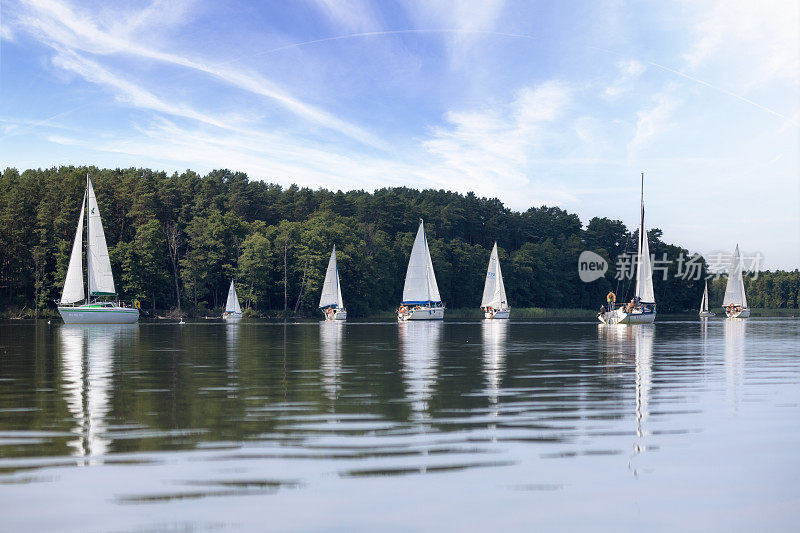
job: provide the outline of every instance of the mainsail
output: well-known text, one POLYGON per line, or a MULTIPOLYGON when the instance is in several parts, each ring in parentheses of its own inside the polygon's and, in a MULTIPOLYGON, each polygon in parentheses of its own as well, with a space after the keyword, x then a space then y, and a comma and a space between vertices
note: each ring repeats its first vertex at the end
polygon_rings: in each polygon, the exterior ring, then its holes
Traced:
POLYGON ((403 294, 403 304, 416 304, 439 303, 441 300, 435 276, 422 220, 421 220, 411 253, 407 270, 403 294))
POLYGON ((87 175, 88 205, 88 233, 87 262, 89 289, 91 296, 116 294, 109 256, 98 206, 91 181, 87 175))
POLYGON ((708 298, 708 294, 707 281, 706 281, 703 295, 700 308, 700 312, 708 312, 709 308, 708 298))
POLYGON ((339 279, 335 245, 330 256, 319 305, 320 308, 335 306, 339 308, 344 308, 341 293, 340 279, 339 279))
POLYGON ((82 248, 83 240, 82 236, 86 201, 86 193, 85 193, 80 213, 74 241, 61 299, 61 304, 71 304, 82 300, 85 296, 84 292, 83 271, 82 248))
POLYGON ((230 313, 236 313, 241 314, 241 309, 233 281, 231 281, 227 299, 225 312, 230 313))
POLYGON ((639 233, 636 278, 636 288, 635 295, 640 299, 642 303, 653 304, 655 300, 653 286, 651 257, 650 255, 647 234, 644 223, 643 184, 643 176, 642 178, 642 188, 641 209, 639 233))
POLYGON ((507 307, 507 298, 499 262, 497 243, 495 243, 490 256, 481 305, 481 307, 491 307, 495 309, 501 309, 507 307))
POLYGON ((738 244, 737 243, 731 262, 726 289, 723 301, 723 308, 730 305, 739 306, 743 308, 747 308, 747 302, 744 288, 742 266, 738 244))

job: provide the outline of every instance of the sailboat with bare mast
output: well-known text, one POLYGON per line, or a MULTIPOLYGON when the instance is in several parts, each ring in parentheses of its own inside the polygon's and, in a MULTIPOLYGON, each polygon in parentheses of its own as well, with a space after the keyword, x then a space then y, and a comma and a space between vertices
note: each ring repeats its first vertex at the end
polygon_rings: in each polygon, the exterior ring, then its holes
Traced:
POLYGON ((100 213, 92 183, 87 172, 85 191, 61 299, 57 308, 66 324, 125 324, 138 322, 139 312, 137 308, 128 307, 120 301, 101 300, 100 298, 116 295, 112 271, 100 213), (86 215, 86 250, 87 278, 86 291, 84 294, 83 260, 83 234, 85 213, 86 215))
POLYGON ((648 324, 653 323, 656 317, 656 305, 654 296, 652 267, 647 234, 644 223, 644 214, 643 191, 644 173, 642 173, 641 197, 640 202, 640 222, 638 236, 638 245, 636 269, 636 282, 635 295, 632 301, 627 304, 615 305, 614 301, 610 299, 608 309, 603 309, 598 315, 598 319, 605 324, 648 324))

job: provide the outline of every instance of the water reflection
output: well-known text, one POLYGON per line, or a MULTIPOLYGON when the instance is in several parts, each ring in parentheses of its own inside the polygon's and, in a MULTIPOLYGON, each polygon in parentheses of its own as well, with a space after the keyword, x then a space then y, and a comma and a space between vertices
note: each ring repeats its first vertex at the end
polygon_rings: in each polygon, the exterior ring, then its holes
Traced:
POLYGON ((240 332, 240 326, 239 321, 228 321, 225 326, 226 352, 226 361, 228 381, 228 398, 234 398, 238 396, 239 386, 239 364, 240 342, 239 338, 240 332))
POLYGON ((432 396, 432 390, 436 380, 440 346, 440 340, 443 323, 439 321, 423 321, 417 322, 410 321, 398 323, 398 332, 401 360, 401 370, 407 385, 407 392, 406 396, 416 419, 424 419, 429 418, 429 402, 432 396))
MULTIPOLYGON (((633 454, 630 459, 628 466, 634 476, 638 476, 638 470, 633 460, 641 453, 646 450, 646 439, 650 433, 646 428, 646 424, 649 413, 650 394, 652 381, 653 350, 655 331, 655 326, 651 325, 599 325, 598 330, 598 338, 601 342, 603 356, 610 372, 616 373, 628 368, 633 362, 634 384, 634 415, 636 423, 635 433, 636 437, 633 446, 633 454)), ((630 383, 626 377, 625 382, 630 383)))
POLYGON ((99 462, 99 457, 107 453, 110 441, 106 435, 107 423, 106 418, 110 410, 110 396, 112 385, 113 355, 119 351, 120 340, 134 337, 138 329, 135 325, 121 325, 85 326, 75 325, 63 326, 58 330, 61 344, 61 363, 64 397, 69 411, 74 421, 74 426, 70 431, 76 436, 67 442, 73 456, 89 459, 78 461, 79 465, 94 464, 99 462))
POLYGON ((507 320, 484 320, 481 325, 483 348, 483 369, 486 381, 486 394, 489 400, 492 415, 497 416, 498 412, 497 405, 501 387, 501 382, 505 366, 507 337, 509 324, 507 320))
POLYGON ((643 429, 643 425, 649 413, 648 409, 649 397, 651 385, 654 332, 654 326, 645 325, 632 328, 635 341, 636 403, 637 437, 643 437, 647 434, 643 429))
MULTIPOLYGON (((662 321, 654 326, 601 326, 583 321, 366 324, 245 322, 235 325, 201 322, 180 326, 146 322, 131 330, 111 327, 64 327, 0 322, 0 500, 6 503, 2 530, 52 529, 53 520, 91 530, 148 531, 170 529, 263 529, 265 509, 274 528, 319 530, 344 517, 357 517, 340 529, 411 529, 428 526, 432 529, 521 528, 533 517, 554 525, 575 511, 569 529, 619 529, 621 517, 633 516, 641 522, 675 523, 674 505, 684 505, 690 514, 678 518, 712 529, 792 528, 790 523, 761 524, 792 491, 800 408, 800 321, 793 319, 700 322, 695 317, 662 321), (719 497, 715 516, 691 513, 699 490, 719 497), (763 511, 756 520, 742 524, 741 501, 763 511), (729 395, 751 400, 731 416, 729 395), (98 467, 75 470, 74 464, 101 463, 98 467)), ((640 523, 626 520, 621 527, 632 530, 640 523)))
POLYGON ((342 345, 344 334, 345 323, 338 321, 321 321, 319 329, 320 340, 321 370, 321 379, 325 396, 332 402, 338 399, 341 383, 342 349, 342 345))
POLYGON ((724 319, 724 354, 726 373, 726 381, 728 398, 735 406, 739 404, 741 387, 743 382, 743 371, 745 356, 745 346, 747 321, 744 319, 724 319))
POLYGON ((613 370, 613 365, 624 361, 630 354, 630 341, 632 332, 634 327, 623 325, 599 324, 597 326, 600 349, 600 354, 606 365, 608 370, 613 370))

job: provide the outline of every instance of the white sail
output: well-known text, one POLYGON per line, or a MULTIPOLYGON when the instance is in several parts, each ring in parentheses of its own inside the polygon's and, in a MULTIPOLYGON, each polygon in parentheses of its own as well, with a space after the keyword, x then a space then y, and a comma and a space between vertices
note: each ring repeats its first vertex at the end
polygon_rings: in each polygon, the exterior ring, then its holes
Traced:
POLYGON ((88 199, 88 244, 87 263, 89 286, 89 290, 92 295, 116 294, 109 256, 100 214, 95 195, 91 181, 87 177, 88 199))
POLYGON ((647 235, 644 224, 644 214, 643 197, 642 197, 638 252, 636 276, 636 288, 635 295, 640 299, 642 303, 653 304, 655 300, 653 286, 653 276, 651 260, 647 235))
POLYGON ((225 311, 228 313, 242 313, 235 287, 233 281, 231 281, 227 298, 225 311))
POLYGON ((730 305, 739 306, 746 308, 747 304, 745 292, 744 288, 742 266, 738 243, 731 261, 725 293, 723 301, 723 308, 730 305))
POLYGON ((482 307, 491 307, 495 309, 502 309, 507 307, 507 298, 499 262, 497 243, 495 243, 491 253, 487 271, 481 306, 482 307))
POLYGON ((343 303, 342 299, 338 273, 338 269, 335 246, 330 256, 319 305, 319 309, 332 306, 336 306, 343 309, 343 303))
POLYGON ((700 308, 700 312, 708 312, 709 308, 708 298, 708 294, 707 281, 706 281, 703 295, 700 308))
POLYGON ((84 292, 82 252, 83 236, 82 237, 84 219, 84 215, 86 200, 86 195, 84 195, 78 223, 72 249, 70 260, 62 293, 61 304, 70 304, 82 300, 85 296, 84 292))
POLYGON ((337 268, 336 276, 337 294, 337 304, 338 308, 343 309, 344 307, 343 300, 341 292, 341 285, 339 276, 338 271, 338 265, 337 268))
POLYGON ((407 269, 403 295, 403 304, 409 304, 425 303, 432 302, 437 303, 441 301, 424 230, 423 220, 420 220, 420 224, 411 253, 407 269))

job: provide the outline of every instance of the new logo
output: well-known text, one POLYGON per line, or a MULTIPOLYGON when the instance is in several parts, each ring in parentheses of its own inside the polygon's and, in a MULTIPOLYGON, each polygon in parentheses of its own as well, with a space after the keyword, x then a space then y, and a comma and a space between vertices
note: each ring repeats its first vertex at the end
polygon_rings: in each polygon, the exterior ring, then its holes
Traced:
POLYGON ((582 252, 578 259, 578 271, 580 279, 584 282, 587 283, 594 281, 604 276, 604 275, 608 269, 608 265, 605 259, 596 253, 587 250, 582 252))

